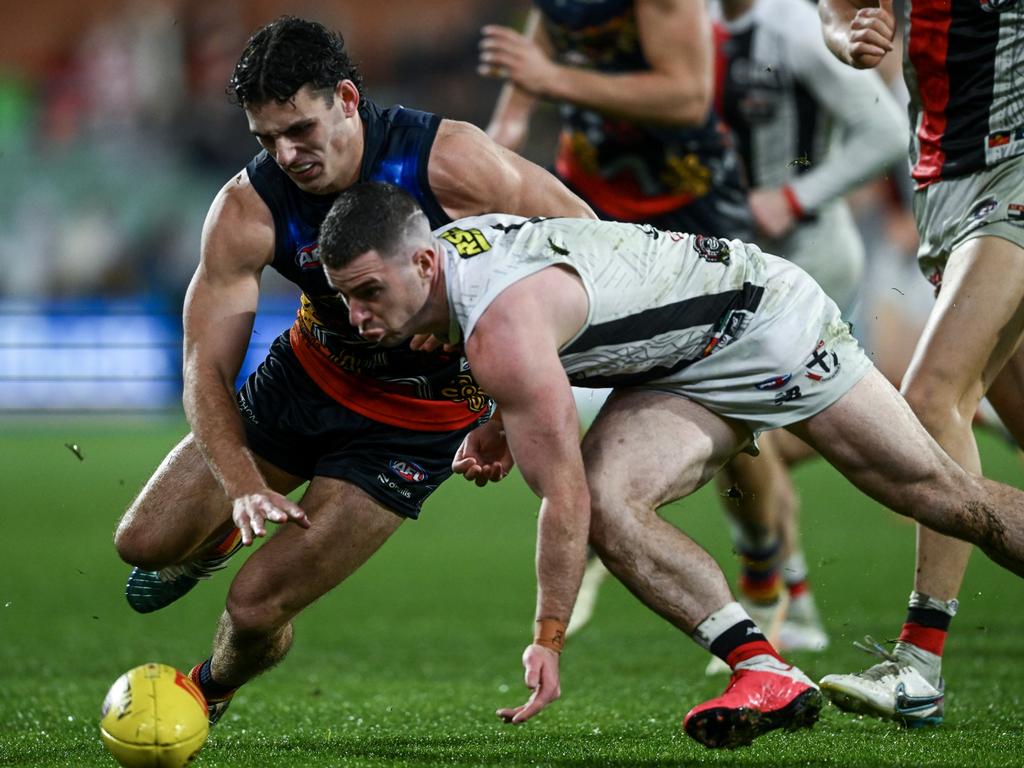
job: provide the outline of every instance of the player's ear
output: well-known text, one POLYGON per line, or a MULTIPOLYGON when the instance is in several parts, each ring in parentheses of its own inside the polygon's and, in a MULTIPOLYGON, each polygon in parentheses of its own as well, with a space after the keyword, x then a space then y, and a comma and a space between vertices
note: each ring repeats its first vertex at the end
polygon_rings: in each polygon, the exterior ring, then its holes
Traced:
POLYGON ((340 101, 343 110, 346 116, 350 117, 356 113, 360 100, 360 95, 357 87, 350 79, 343 79, 335 85, 334 97, 336 101, 340 101))
POLYGON ((436 272, 438 256, 436 251, 431 248, 424 247, 417 250, 414 255, 413 260, 415 266, 418 274, 421 278, 432 278, 436 272))

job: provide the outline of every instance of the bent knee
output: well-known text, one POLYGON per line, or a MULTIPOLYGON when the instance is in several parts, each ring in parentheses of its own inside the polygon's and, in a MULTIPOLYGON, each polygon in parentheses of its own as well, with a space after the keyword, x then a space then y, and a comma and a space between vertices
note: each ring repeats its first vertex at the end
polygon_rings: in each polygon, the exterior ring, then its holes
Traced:
POLYGON ((951 379, 938 373, 925 372, 914 375, 906 380, 902 386, 901 393, 922 425, 932 434, 942 434, 951 427, 964 423, 969 424, 973 418, 983 392, 980 382, 960 387, 951 384, 951 379))
POLYGON ((278 590, 270 588, 259 581, 251 581, 239 576, 232 584, 227 597, 226 609, 234 631, 241 635, 262 635, 271 634, 288 624, 295 611, 288 609, 278 590))
POLYGON ((128 564, 148 570, 157 570, 177 562, 176 553, 168 546, 169 542, 162 536, 158 527, 145 524, 137 514, 134 504, 121 520, 114 534, 114 544, 119 557, 128 564))
POLYGON ((630 548, 630 544, 644 527, 649 516, 656 516, 656 510, 654 506, 623 494, 591 489, 591 502, 590 543, 602 556, 614 558, 622 552, 630 548))

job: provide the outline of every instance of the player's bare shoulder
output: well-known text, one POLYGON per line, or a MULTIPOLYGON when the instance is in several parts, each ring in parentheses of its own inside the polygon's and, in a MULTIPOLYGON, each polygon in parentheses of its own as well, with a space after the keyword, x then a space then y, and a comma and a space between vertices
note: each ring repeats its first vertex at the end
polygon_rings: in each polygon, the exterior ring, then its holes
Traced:
POLYGON ((466 122, 444 119, 440 123, 428 162, 428 175, 430 186, 440 203, 454 219, 504 209, 497 206, 501 203, 500 190, 518 182, 515 167, 510 167, 507 156, 511 153, 494 142, 478 127, 466 122))
POLYGON ((274 226, 271 211, 250 182, 247 172, 243 169, 230 179, 219 191, 212 202, 204 225, 202 239, 202 256, 204 263, 234 270, 260 270, 272 261, 274 246, 274 226))
POLYGON ((428 172, 430 186, 437 200, 453 219, 495 212, 509 213, 528 217, 537 215, 594 218, 593 211, 550 173, 512 151, 494 142, 483 130, 469 123, 442 119, 430 154, 428 172))

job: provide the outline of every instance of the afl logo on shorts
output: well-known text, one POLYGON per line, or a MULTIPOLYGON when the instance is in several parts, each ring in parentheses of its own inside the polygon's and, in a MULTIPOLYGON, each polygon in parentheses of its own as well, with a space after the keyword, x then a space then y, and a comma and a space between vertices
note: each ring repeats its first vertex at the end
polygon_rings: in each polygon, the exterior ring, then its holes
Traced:
POLYGON ((779 389, 786 385, 792 379, 792 374, 786 374, 784 375, 780 375, 769 378, 755 384, 755 388, 762 391, 774 390, 779 389))
POLYGON ((406 482, 418 483, 428 478, 428 473, 423 469, 417 465, 411 462, 402 460, 392 459, 389 463, 389 468, 392 473, 406 482))
POLYGON ((700 235, 696 235, 694 241, 694 247, 699 257, 711 263, 718 263, 729 264, 731 251, 728 243, 715 237, 700 235))
POLYGON ((999 13, 1009 9, 1016 5, 1018 0, 979 0, 979 4, 982 10, 988 13, 999 13))
POLYGON ((296 253, 296 264, 304 271, 320 269, 321 263, 318 252, 318 244, 316 242, 303 247, 296 253))

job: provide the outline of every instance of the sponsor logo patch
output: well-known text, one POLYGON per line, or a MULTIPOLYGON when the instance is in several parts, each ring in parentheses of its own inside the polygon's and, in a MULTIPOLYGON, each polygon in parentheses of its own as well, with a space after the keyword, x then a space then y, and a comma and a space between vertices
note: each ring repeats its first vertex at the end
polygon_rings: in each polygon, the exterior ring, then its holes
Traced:
POLYGON ((424 469, 412 462, 404 460, 392 459, 389 463, 389 470, 396 476, 407 482, 416 483, 421 482, 427 478, 428 474, 424 469))
POLYGON ((711 263, 718 263, 729 264, 731 251, 729 244, 725 241, 715 237, 700 235, 696 235, 694 241, 694 247, 699 257, 711 263))
POLYGON ((755 388, 762 391, 774 390, 779 389, 786 385, 792 379, 792 374, 786 374, 769 378, 755 384, 755 388))
POLYGON ((1024 204, 1018 203, 1010 203, 1007 207, 1007 217, 1011 222, 1019 224, 1024 224, 1024 204))
POLYGON ((793 386, 782 392, 775 394, 773 401, 776 406, 802 398, 802 393, 799 386, 793 386))
POLYGON ((297 251, 295 259, 298 266, 304 271, 319 269, 321 266, 318 250, 318 243, 314 242, 301 248, 297 251))
POLYGON ((382 472, 377 477, 378 482, 396 494, 410 500, 412 498, 412 494, 410 490, 399 485, 394 479, 390 478, 387 474, 382 472))
POLYGON ((441 238, 454 245, 459 256, 465 258, 471 257, 490 250, 491 245, 479 229, 473 228, 466 230, 453 227, 439 234, 441 238))
POLYGON ((968 218, 972 220, 979 220, 984 218, 994 211, 998 206, 998 200, 992 197, 988 197, 976 203, 969 213, 968 218))

